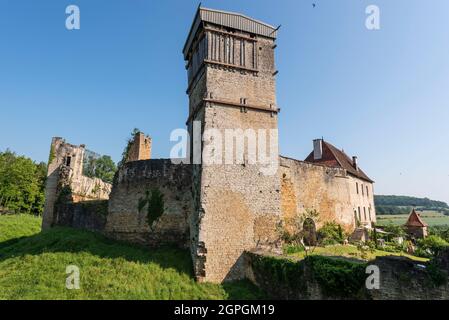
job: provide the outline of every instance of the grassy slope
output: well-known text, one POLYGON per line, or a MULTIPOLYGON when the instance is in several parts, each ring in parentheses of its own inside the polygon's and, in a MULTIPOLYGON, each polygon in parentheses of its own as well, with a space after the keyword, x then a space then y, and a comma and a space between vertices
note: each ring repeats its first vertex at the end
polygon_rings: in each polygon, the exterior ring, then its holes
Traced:
POLYGON ((222 285, 196 283, 192 277, 190 256, 187 251, 170 248, 151 250, 106 239, 99 234, 64 228, 56 228, 47 232, 40 233, 40 219, 28 216, 0 216, 0 299, 163 299, 252 299, 263 298, 263 293, 246 281, 222 285), (70 265, 77 265, 80 269, 81 290, 69 290, 65 288, 66 276, 66 267, 70 265))

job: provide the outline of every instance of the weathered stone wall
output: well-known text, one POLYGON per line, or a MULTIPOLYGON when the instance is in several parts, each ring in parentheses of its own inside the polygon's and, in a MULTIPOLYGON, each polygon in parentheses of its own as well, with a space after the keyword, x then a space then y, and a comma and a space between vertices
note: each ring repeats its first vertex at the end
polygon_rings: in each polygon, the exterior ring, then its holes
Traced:
POLYGON ((360 223, 370 226, 372 222, 376 221, 374 205, 373 188, 372 184, 363 181, 347 174, 344 169, 335 168, 314 164, 304 162, 292 159, 281 157, 280 161, 281 199, 282 216, 287 221, 294 217, 297 213, 301 214, 308 209, 316 209, 320 214, 319 220, 316 222, 318 228, 328 221, 334 221, 344 226, 347 231, 352 231, 356 225, 356 218, 360 207, 361 217, 360 223), (364 189, 364 195, 361 191, 362 185, 364 189), (357 193, 357 183, 359 187, 359 193, 357 193), (366 187, 368 187, 368 195, 366 192, 366 187))
POLYGON ((153 160, 138 161, 126 163, 116 174, 109 204, 109 211, 105 231, 106 235, 116 239, 138 243, 149 246, 156 246, 166 244, 173 244, 183 247, 189 247, 189 221, 192 210, 192 169, 190 165, 173 165, 171 160, 157 159, 153 160), (150 226, 148 222, 148 202, 144 202, 144 206, 140 207, 139 203, 149 198, 155 189, 163 194, 163 214, 150 226))
POLYGON ((56 213, 54 225, 63 226, 97 232, 103 232, 106 224, 106 219, 108 212, 108 200, 100 200, 98 201, 94 201, 78 202, 76 203, 68 201, 61 202, 56 204, 56 213))
MULTIPOLYGON (((280 188, 277 171, 272 175, 264 175, 261 170, 262 166, 249 164, 211 165, 203 164, 201 176, 201 207, 202 217, 200 221, 199 241, 207 252, 204 268, 207 281, 217 282, 241 278, 244 273, 242 255, 244 251, 261 245, 269 245, 277 241, 276 224, 279 218, 280 188)), ((215 106, 206 109, 206 128, 276 128, 276 119, 269 115, 253 111, 242 113, 237 109, 215 106)))
POLYGON ((61 138, 57 137, 52 139, 45 192, 46 199, 43 216, 43 229, 47 229, 56 224, 58 219, 55 210, 55 206, 63 191, 66 202, 75 202, 101 200, 108 200, 112 185, 104 182, 100 179, 96 178, 90 178, 83 176, 83 164, 85 152, 84 145, 78 146, 67 143, 61 138))
POLYGON ((434 265, 429 268, 429 264, 416 262, 407 258, 399 257, 380 257, 369 264, 379 266, 380 274, 380 290, 370 290, 371 297, 375 300, 449 300, 449 280, 448 276, 449 270, 448 265, 442 264, 441 258, 447 261, 449 255, 449 251, 446 251, 442 256, 435 261, 434 265), (426 265, 426 269, 422 268, 426 265), (441 280, 436 279, 441 277, 441 280))
MULTIPOLYGON (((249 252, 245 255, 247 268, 247 278, 262 289, 273 299, 286 300, 329 300, 342 299, 375 300, 449 300, 449 268, 447 263, 449 252, 443 253, 441 257, 430 263, 420 263, 404 257, 379 257, 375 260, 353 268, 353 273, 341 275, 341 277, 335 274, 331 284, 329 279, 322 278, 323 274, 332 277, 332 272, 327 273, 316 270, 310 260, 296 261, 280 257, 269 256, 263 253, 249 252), (379 289, 367 290, 366 285, 366 278, 370 275, 365 272, 368 265, 374 265, 380 268, 380 284, 379 289), (342 280, 342 276, 346 277, 347 285, 342 280), (434 277, 438 271, 439 281, 434 277), (351 281, 355 277, 358 281, 351 281)), ((330 263, 332 258, 326 258, 330 263)))

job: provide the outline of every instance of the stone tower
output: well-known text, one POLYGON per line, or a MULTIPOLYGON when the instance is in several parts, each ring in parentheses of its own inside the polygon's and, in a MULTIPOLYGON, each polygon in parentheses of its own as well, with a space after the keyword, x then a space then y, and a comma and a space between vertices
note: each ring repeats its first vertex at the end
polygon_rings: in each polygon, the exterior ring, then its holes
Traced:
POLYGON ((82 165, 84 150, 84 146, 76 146, 66 143, 65 140, 59 137, 54 137, 52 140, 49 159, 45 193, 45 202, 42 227, 44 230, 49 229, 54 221, 54 207, 57 200, 60 176, 60 169, 62 165, 70 168, 78 175, 82 175, 82 165))
POLYGON ((273 248, 277 241, 276 225, 280 216, 280 183, 277 170, 279 158, 277 142, 278 108, 276 104, 275 83, 276 72, 274 58, 275 42, 277 31, 274 27, 239 14, 202 8, 198 8, 183 51, 188 73, 189 116, 187 123, 191 138, 190 157, 194 164, 193 181, 194 213, 191 220, 191 247, 196 277, 200 281, 219 282, 244 278, 245 271, 244 251, 260 247, 273 248), (198 132, 203 133, 203 143, 198 148, 198 132), (198 149, 203 156, 202 164, 198 164, 198 149), (268 163, 273 170, 264 171, 268 163), (233 163, 229 162, 229 156, 233 158, 233 163), (210 161, 203 161, 206 155, 210 161), (237 146, 243 143, 243 149, 237 146))
POLYGON ((131 145, 128 153, 128 157, 126 162, 130 162, 143 160, 147 160, 151 159, 151 155, 152 141, 151 137, 147 136, 146 137, 144 133, 140 132, 134 136, 134 139, 131 145))

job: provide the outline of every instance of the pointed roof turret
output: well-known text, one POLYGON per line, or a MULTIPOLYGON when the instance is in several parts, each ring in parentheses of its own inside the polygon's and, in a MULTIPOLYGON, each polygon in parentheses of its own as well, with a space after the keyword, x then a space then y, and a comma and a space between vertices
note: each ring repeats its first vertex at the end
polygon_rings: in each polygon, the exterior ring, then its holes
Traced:
POLYGON ((405 225, 405 226, 416 227, 428 227, 428 226, 421 218, 420 216, 416 211, 414 207, 413 209, 405 225))

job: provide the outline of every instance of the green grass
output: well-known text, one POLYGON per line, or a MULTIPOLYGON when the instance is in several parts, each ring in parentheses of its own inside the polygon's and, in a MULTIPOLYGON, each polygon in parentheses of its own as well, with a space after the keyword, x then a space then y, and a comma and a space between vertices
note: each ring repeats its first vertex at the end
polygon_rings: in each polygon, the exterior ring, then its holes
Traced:
MULTIPOLYGON (((433 211, 425 211, 420 214, 422 219, 430 226, 434 226, 447 225, 449 226, 449 217, 441 213, 433 211)), ((398 215, 377 215, 377 225, 381 226, 382 225, 401 225, 405 224, 409 216, 408 214, 402 214, 398 215)))
POLYGON ((192 265, 189 252, 184 250, 168 248, 154 250, 110 240, 98 234, 66 228, 57 228, 40 233, 40 219, 28 216, 0 216, 0 299, 40 300, 55 299, 61 300, 70 299, 84 300, 105 299, 167 300, 172 299, 202 300, 227 299, 264 299, 264 294, 246 280, 222 285, 196 283, 192 276, 192 265), (66 290, 66 267, 70 265, 77 265, 80 270, 80 290, 66 290))
MULTIPOLYGON (((316 247, 313 252, 309 252, 309 255, 333 256, 338 257, 344 257, 365 260, 372 260, 380 256, 400 256, 407 257, 413 260, 420 261, 427 261, 428 259, 418 257, 406 254, 407 253, 392 253, 380 250, 374 250, 372 253, 369 249, 366 253, 366 257, 364 259, 360 250, 356 246, 350 245, 331 245, 333 246, 320 247, 316 247)), ((289 254, 289 256, 300 259, 304 259, 306 257, 306 253, 303 251, 289 254)))
POLYGON ((0 216, 0 243, 11 239, 34 235, 40 232, 41 228, 42 218, 30 215, 12 215, 8 216, 0 216))

